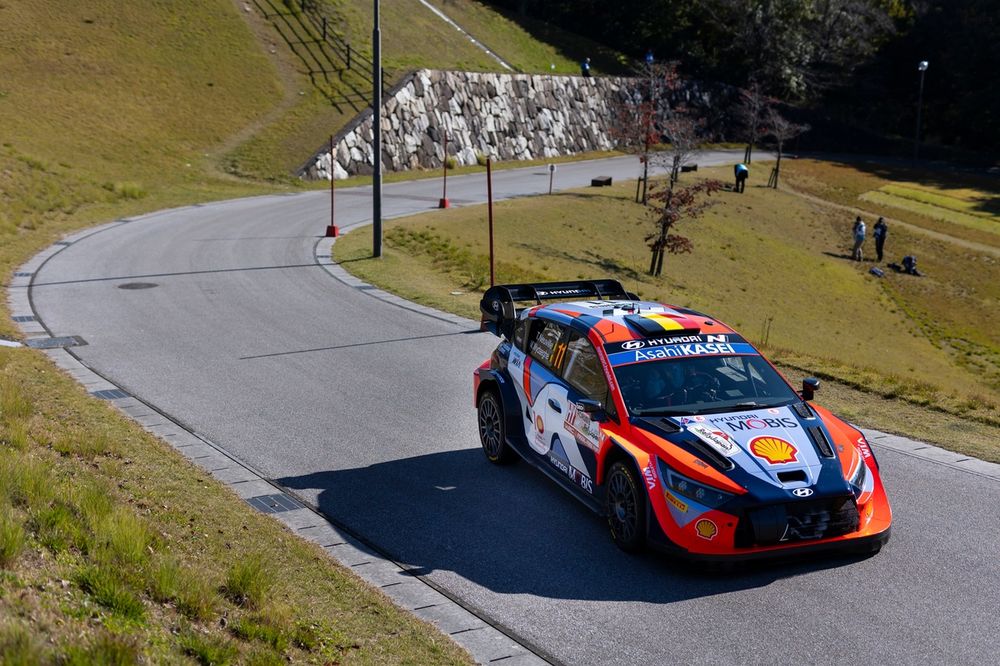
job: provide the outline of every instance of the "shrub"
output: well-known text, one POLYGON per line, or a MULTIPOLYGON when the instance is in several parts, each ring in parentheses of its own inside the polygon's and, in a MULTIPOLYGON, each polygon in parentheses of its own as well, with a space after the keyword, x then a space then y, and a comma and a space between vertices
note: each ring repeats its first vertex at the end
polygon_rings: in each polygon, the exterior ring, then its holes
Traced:
POLYGON ((233 565, 228 572, 224 588, 225 595, 229 600, 238 605, 249 608, 259 608, 262 604, 266 595, 273 583, 272 575, 265 569, 261 556, 251 556, 233 565))
POLYGON ((446 169, 451 170, 455 169, 457 166, 457 158, 453 156, 448 156, 445 160, 445 165, 446 169))
POLYGON ((476 151, 476 161, 479 166, 486 166, 487 162, 487 155, 481 152, 476 151))

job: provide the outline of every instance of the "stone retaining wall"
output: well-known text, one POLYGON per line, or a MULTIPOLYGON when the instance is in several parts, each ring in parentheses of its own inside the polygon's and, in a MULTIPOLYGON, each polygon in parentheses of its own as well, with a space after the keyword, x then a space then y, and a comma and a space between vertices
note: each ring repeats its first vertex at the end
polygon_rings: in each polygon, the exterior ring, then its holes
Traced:
MULTIPOLYGON (((440 168, 444 160, 443 131, 448 133, 448 152, 459 165, 475 164, 481 155, 501 160, 526 160, 614 149, 611 128, 617 105, 634 80, 626 78, 529 75, 420 70, 409 75, 383 98, 382 131, 383 171, 397 171, 421 168, 440 168)), ((331 170, 337 180, 352 175, 368 175, 373 172, 372 113, 369 108, 335 136, 333 161, 327 144, 300 169, 298 176, 309 179, 330 179, 331 170)), ((712 95, 691 85, 680 94, 689 105, 711 108, 712 95)))

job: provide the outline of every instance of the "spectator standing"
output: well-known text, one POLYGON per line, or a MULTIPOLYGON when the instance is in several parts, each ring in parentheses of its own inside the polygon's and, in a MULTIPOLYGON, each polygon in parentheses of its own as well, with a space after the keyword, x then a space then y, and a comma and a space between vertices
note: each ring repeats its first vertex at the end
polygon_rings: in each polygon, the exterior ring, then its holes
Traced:
POLYGON ((749 169, 744 163, 739 163, 734 166, 735 184, 734 191, 740 193, 744 191, 745 187, 745 183, 749 175, 749 169))
POLYGON ((853 237, 854 243, 852 253, 852 259, 859 261, 863 260, 862 246, 863 246, 866 236, 866 226, 861 216, 857 216, 853 226, 853 237))
POLYGON ((884 218, 880 216, 875 225, 873 231, 873 235, 875 242, 877 257, 877 262, 882 262, 884 246, 887 235, 887 225, 884 220, 884 218))
POLYGON ((590 58, 586 57, 581 63, 581 76, 589 78, 591 76, 590 71, 590 58))

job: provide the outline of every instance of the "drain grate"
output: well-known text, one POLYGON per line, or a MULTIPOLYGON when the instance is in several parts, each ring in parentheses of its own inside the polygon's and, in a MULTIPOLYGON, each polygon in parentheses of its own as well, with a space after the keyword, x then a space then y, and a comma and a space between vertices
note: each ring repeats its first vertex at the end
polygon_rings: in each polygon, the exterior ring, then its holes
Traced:
POLYGON ((33 276, 33 273, 29 272, 15 272, 13 277, 29 277, 33 276))
POLYGON ((132 282, 118 285, 118 289, 133 290, 137 290, 154 288, 160 286, 156 283, 140 282, 132 282))
POLYGON ((246 500, 248 504, 264 513, 277 513, 305 508, 304 506, 284 494, 274 494, 253 497, 246 500))
POLYGON ((68 246, 73 244, 73 241, 58 241, 53 244, 55 245, 68 246))
POLYGON ((13 321, 21 323, 37 321, 33 315, 21 315, 19 316, 12 316, 13 321))
POLYGON ((109 400, 127 398, 131 396, 129 394, 120 389, 112 389, 108 390, 100 390, 91 392, 91 395, 100 399, 109 400))
POLYGON ((65 336, 61 337, 36 338, 25 341, 26 346, 36 349, 52 349, 87 345, 87 343, 81 336, 65 336))

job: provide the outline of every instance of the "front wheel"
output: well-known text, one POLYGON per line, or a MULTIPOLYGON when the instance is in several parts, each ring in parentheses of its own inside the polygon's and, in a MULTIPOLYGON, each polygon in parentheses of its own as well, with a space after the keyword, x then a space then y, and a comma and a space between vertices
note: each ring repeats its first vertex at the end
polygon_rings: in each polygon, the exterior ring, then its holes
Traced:
POLYGON ((506 443, 503 408, 497 395, 492 389, 483 392, 479 399, 478 406, 478 426, 481 443, 484 452, 489 461, 495 464, 506 464, 514 461, 516 454, 506 443))
POLYGON ((632 465, 622 462, 616 462, 611 467, 606 482, 606 512, 612 540, 618 547, 627 552, 638 552, 645 544, 645 501, 632 465))

